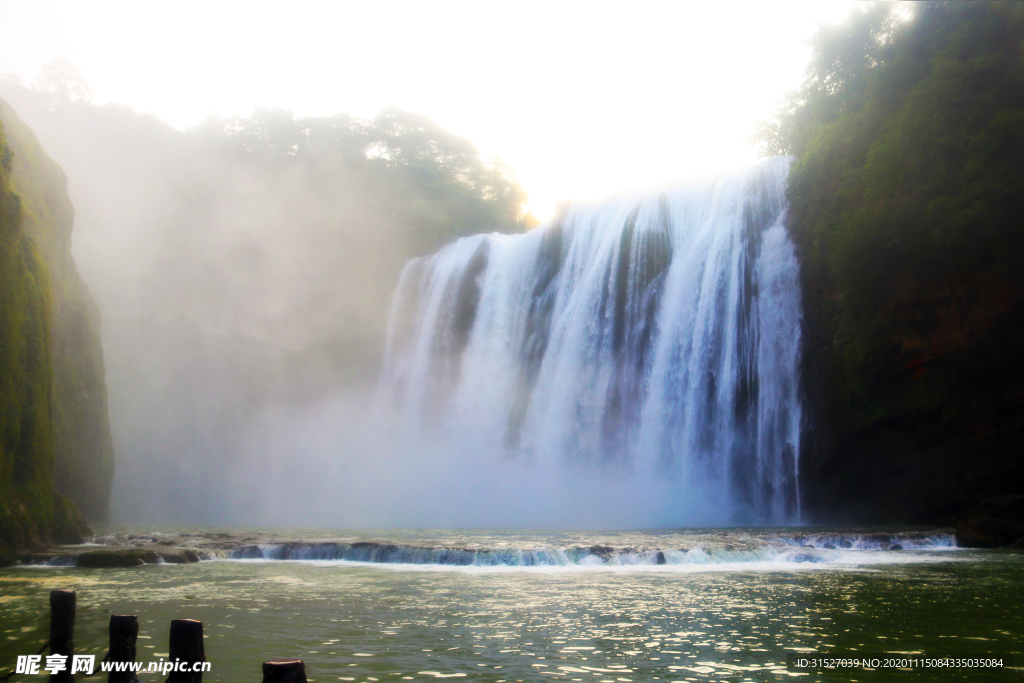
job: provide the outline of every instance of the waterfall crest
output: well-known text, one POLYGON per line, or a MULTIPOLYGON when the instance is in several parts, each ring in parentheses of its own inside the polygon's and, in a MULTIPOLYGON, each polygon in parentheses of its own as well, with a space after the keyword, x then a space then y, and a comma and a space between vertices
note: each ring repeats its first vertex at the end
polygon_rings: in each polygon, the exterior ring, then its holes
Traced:
POLYGON ((379 400, 399 409, 405 433, 415 438, 436 434, 470 446, 477 459, 521 460, 523 467, 550 467, 622 479, 644 477, 670 484, 670 495, 713 502, 722 518, 735 523, 778 523, 799 521, 798 462, 801 410, 798 386, 801 310, 797 260, 785 227, 785 185, 790 159, 773 158, 708 181, 597 205, 570 205, 553 221, 524 235, 478 235, 456 241, 429 257, 414 260, 405 267, 392 306, 379 400))

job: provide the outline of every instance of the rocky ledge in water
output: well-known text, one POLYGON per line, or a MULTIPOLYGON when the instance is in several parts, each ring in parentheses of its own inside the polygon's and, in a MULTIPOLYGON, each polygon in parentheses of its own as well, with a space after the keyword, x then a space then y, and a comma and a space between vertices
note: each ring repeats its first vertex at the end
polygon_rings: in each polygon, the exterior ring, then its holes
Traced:
MULTIPOLYGON (((247 560, 324 560, 398 564, 506 566, 574 565, 654 565, 765 561, 795 563, 834 561, 844 551, 897 551, 930 550, 954 547, 1008 545, 1005 534, 995 541, 968 539, 966 528, 957 530, 958 544, 952 529, 883 532, 867 529, 840 529, 740 530, 723 535, 722 530, 684 531, 658 545, 636 544, 622 545, 606 543, 611 537, 589 545, 567 537, 554 542, 540 538, 513 543, 490 537, 482 543, 465 538, 417 539, 411 543, 355 538, 323 538, 316 540, 281 539, 249 531, 125 532, 110 532, 94 536, 82 545, 54 547, 47 552, 26 553, 8 558, 6 564, 30 564, 87 568, 116 567, 193 562, 216 559, 247 560)), ((978 523, 975 533, 992 531, 984 523, 978 523)))
MULTIPOLYGON (((197 533, 112 533, 102 534, 89 538, 84 544, 55 546, 45 551, 24 552, 0 557, 0 567, 26 564, 82 567, 93 568, 128 567, 150 564, 185 564, 224 555, 243 541, 237 537, 223 532, 197 533)), ((251 541, 256 539, 246 537, 245 541, 251 541)))
POLYGON ((984 515, 977 515, 959 521, 956 528, 956 539, 959 547, 973 548, 1024 547, 1024 524, 1012 520, 984 515))

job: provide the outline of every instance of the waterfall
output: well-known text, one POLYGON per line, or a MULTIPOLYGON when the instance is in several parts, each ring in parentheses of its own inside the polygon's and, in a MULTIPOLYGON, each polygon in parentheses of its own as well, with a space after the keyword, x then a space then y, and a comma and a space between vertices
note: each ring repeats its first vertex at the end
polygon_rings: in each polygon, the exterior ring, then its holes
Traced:
POLYGON ((522 466, 567 469, 623 480, 642 477, 670 484, 670 495, 711 501, 734 523, 777 523, 799 521, 798 453, 801 412, 798 377, 801 312, 797 259, 784 226, 786 208, 784 190, 790 159, 775 157, 707 181, 596 205, 569 205, 550 223, 522 235, 477 235, 456 241, 429 257, 412 260, 404 270, 392 305, 379 398, 400 412, 404 432, 418 439, 441 435, 470 445, 477 458, 522 461, 522 466))

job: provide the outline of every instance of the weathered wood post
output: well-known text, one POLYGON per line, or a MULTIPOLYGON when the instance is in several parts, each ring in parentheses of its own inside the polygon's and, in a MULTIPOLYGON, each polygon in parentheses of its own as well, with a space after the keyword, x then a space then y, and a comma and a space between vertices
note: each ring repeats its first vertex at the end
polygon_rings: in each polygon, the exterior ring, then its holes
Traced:
POLYGON ((306 683, 306 677, 304 668, 304 664, 302 660, 272 660, 262 664, 263 676, 263 683, 306 683))
POLYGON ((202 677, 202 671, 192 671, 192 664, 205 661, 205 653, 203 641, 203 629, 201 621, 189 619, 179 619, 171 622, 168 658, 170 662, 181 662, 177 668, 186 670, 170 671, 167 683, 201 683, 202 677))
POLYGON ((51 683, 70 683, 72 679, 71 670, 73 647, 73 638, 76 602, 76 593, 72 590, 52 590, 49 597, 51 614, 50 629, 50 652, 54 655, 62 655, 66 657, 64 670, 51 674, 49 679, 51 683))
MULTIPOLYGON (((134 662, 136 658, 136 647, 139 625, 136 615, 112 615, 109 624, 109 652, 107 658, 109 662, 134 662)), ((117 671, 111 670, 108 675, 108 683, 132 683, 138 680, 135 671, 117 671)))

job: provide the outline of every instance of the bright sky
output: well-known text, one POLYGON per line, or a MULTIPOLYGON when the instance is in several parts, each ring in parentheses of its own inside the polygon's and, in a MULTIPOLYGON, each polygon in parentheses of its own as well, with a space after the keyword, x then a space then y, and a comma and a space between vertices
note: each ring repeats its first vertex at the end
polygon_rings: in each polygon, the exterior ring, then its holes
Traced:
POLYGON ((511 2, 340 2, 232 2, 224 1, 122 2, 34 0, 0 0, 0 74, 32 84, 41 66, 58 57, 77 65, 94 90, 96 103, 119 102, 156 115, 183 129, 211 115, 248 115, 255 106, 278 106, 306 116, 344 112, 369 118, 390 105, 426 114, 455 134, 470 138, 486 155, 498 155, 510 166, 530 196, 529 208, 539 219, 549 218, 559 200, 596 198, 741 164, 757 156, 747 140, 756 122, 769 116, 785 90, 799 86, 809 54, 808 39, 821 22, 836 22, 847 15, 853 3, 817 0, 777 2, 511 2))

